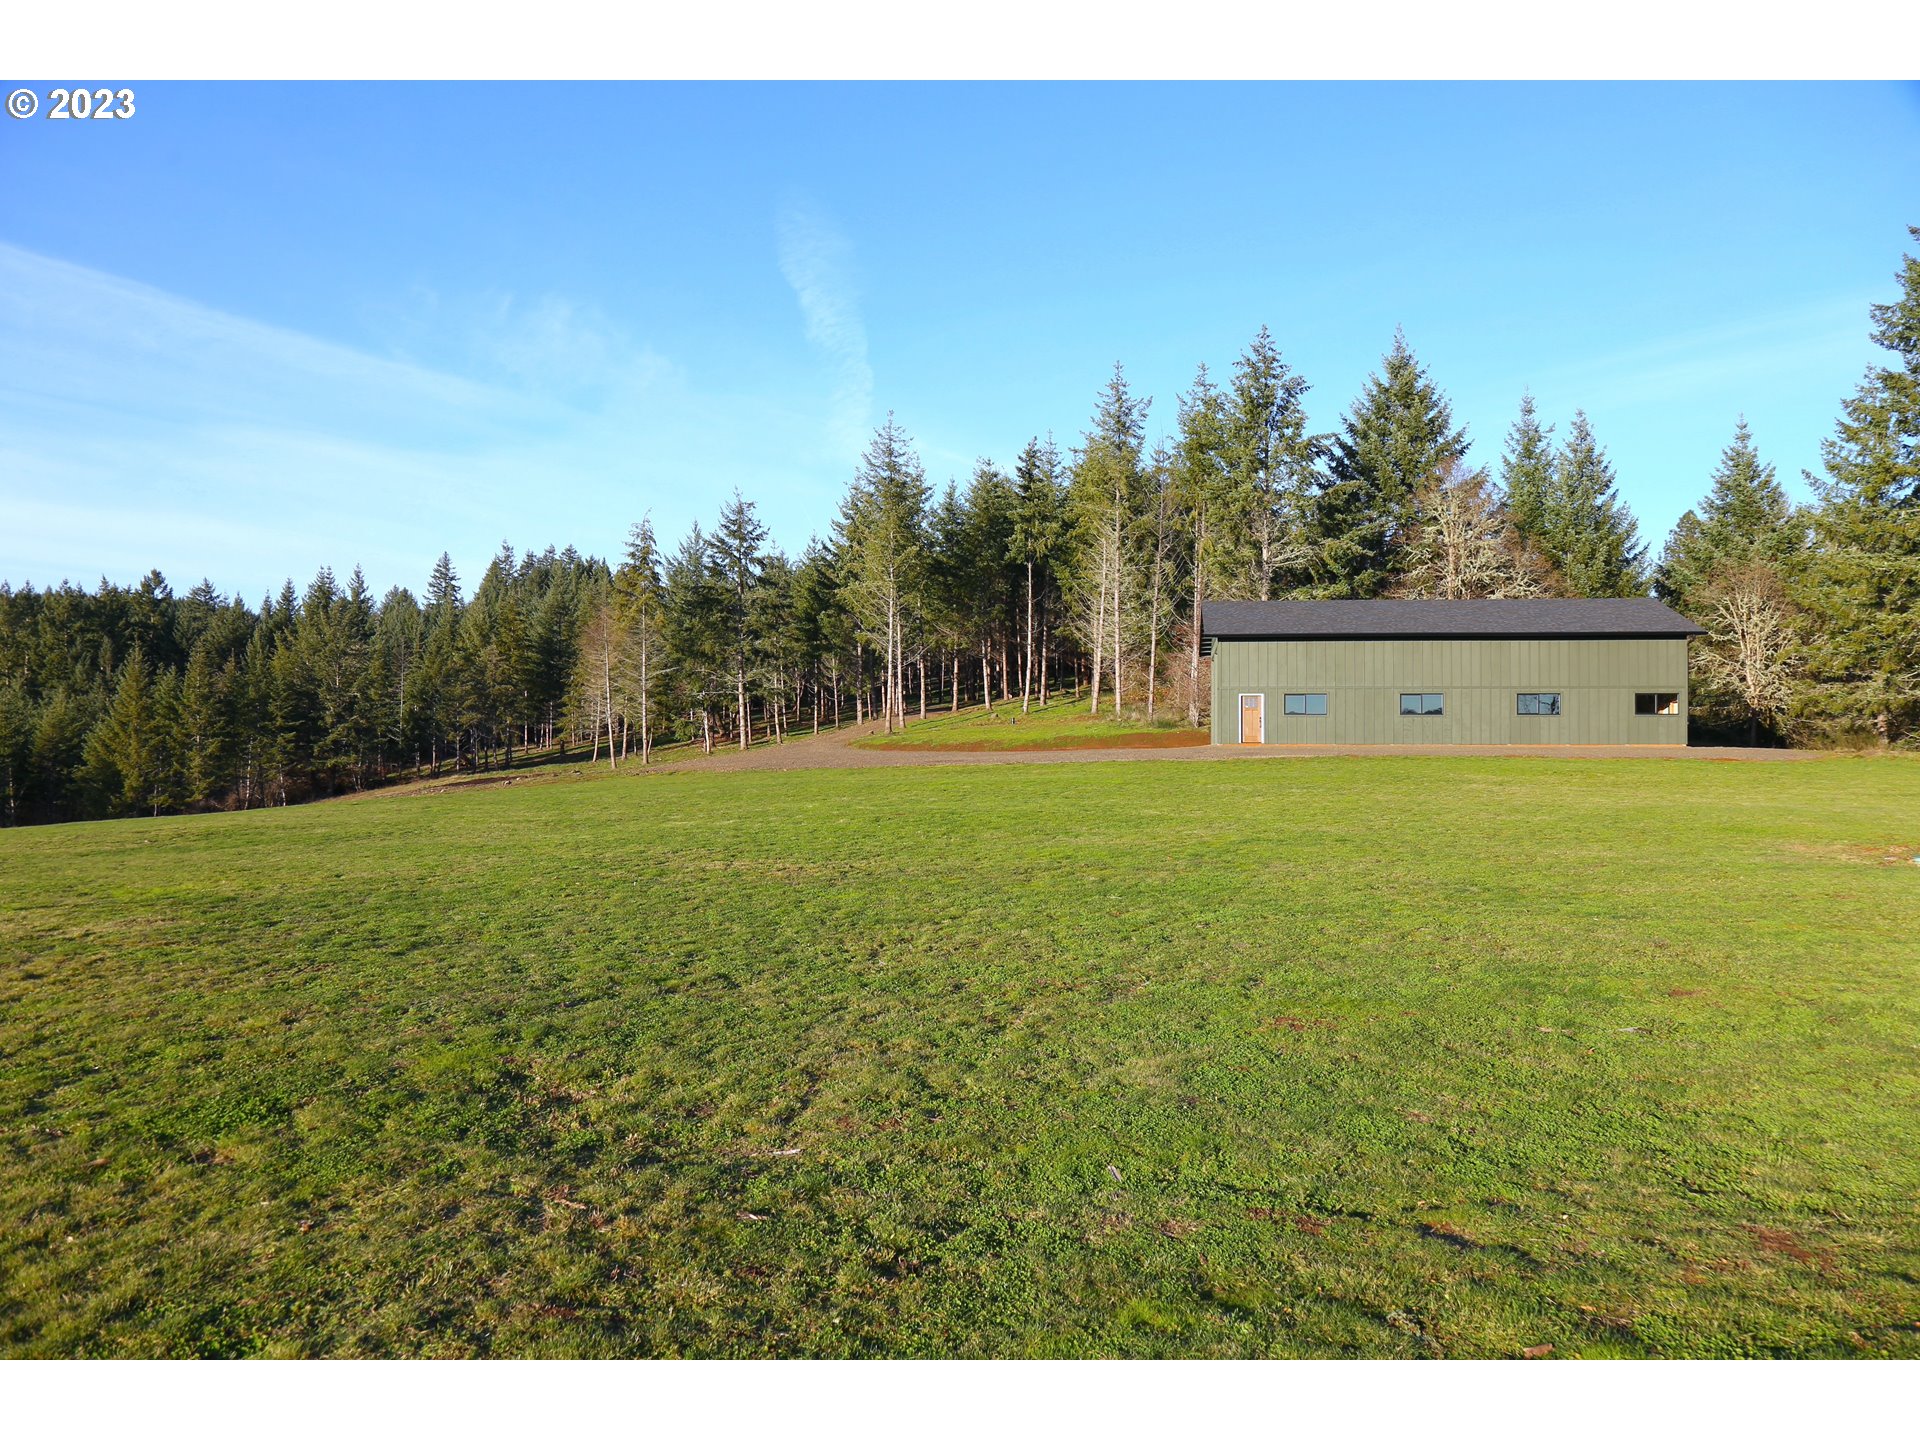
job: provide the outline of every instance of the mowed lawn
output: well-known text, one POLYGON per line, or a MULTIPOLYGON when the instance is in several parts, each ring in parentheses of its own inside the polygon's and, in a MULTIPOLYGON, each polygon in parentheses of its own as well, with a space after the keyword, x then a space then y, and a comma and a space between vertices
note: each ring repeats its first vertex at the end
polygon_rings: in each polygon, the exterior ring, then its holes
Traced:
POLYGON ((1090 712, 1089 699, 1053 698, 1044 707, 1034 702, 1024 715, 1017 700, 986 707, 975 705, 952 712, 933 709, 923 719, 910 709, 908 727, 891 735, 878 735, 855 742, 861 748, 925 750, 942 749, 997 751, 1115 747, 1122 748, 1206 745, 1209 734, 1184 725, 1183 715, 1163 703, 1154 723, 1137 716, 1115 717, 1109 708, 1096 715, 1090 712))
POLYGON ((1414 758, 1115 763, 563 778, 247 814, 0 832, 0 1352, 17 1355, 1189 1355, 1522 1356, 1920 1355, 1920 796, 1920 763, 1847 759, 1788 764, 1414 758))

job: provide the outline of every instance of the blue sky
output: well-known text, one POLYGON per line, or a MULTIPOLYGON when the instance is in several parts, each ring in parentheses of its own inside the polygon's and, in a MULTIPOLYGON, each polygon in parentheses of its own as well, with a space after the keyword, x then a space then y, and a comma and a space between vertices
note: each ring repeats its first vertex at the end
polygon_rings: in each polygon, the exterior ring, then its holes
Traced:
POLYGON ((979 454, 1008 462, 1030 433, 1076 439, 1115 360, 1153 400, 1153 429, 1166 429, 1197 361, 1221 375, 1262 322, 1309 381, 1313 425, 1331 430, 1401 324, 1490 464, 1525 386, 1558 425, 1584 405, 1653 546, 1697 498, 1740 412, 1794 489, 1866 363, 1869 302, 1891 298, 1907 225, 1920 222, 1920 87, 1908 85, 472 86, 142 85, 131 121, 0 121, 0 577, 18 583, 130 581, 157 564, 182 591, 204 575, 251 598, 324 565, 418 588, 443 547, 470 582, 502 541, 612 554, 644 511, 671 545, 737 485, 791 550, 826 526, 867 433, 891 408, 918 442, 933 479, 964 478, 979 454))

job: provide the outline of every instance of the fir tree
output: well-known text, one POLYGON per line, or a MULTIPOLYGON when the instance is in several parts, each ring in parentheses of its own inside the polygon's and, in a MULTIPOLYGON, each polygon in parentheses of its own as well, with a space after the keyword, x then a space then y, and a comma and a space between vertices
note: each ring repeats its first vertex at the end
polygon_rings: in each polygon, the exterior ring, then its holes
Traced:
POLYGON ((192 652, 182 678, 176 718, 175 737, 183 801, 190 806, 206 806, 226 791, 232 784, 236 734, 233 694, 237 681, 237 669, 231 660, 221 667, 216 661, 214 646, 203 638, 192 652))
POLYGON ((887 732, 904 723, 904 645, 908 612, 919 597, 926 572, 925 524, 929 492, 922 465, 907 435, 890 414, 869 444, 842 506, 836 532, 842 553, 847 594, 862 625, 861 639, 881 646, 885 668, 884 698, 887 732))
POLYGON ((622 565, 615 573, 613 585, 622 633, 625 639, 620 675, 625 702, 638 722, 641 764, 650 762, 654 731, 654 712, 661 671, 664 667, 665 603, 658 546, 649 516, 631 527, 622 565))
POLYGON ((1178 443, 1172 460, 1171 503, 1188 539, 1191 611, 1188 618, 1186 719, 1190 726, 1200 724, 1202 616, 1206 600, 1217 593, 1223 598, 1246 598, 1255 570, 1264 570, 1236 504, 1228 467, 1228 419, 1225 399, 1213 384, 1206 365, 1200 365, 1191 388, 1178 399, 1178 443))
POLYGON ((1077 609, 1076 624, 1092 658, 1090 711, 1098 714, 1103 663, 1110 659, 1113 705, 1116 715, 1123 701, 1125 613, 1130 594, 1135 529, 1145 509, 1142 457, 1145 445, 1145 422, 1151 399, 1134 396, 1119 364, 1098 397, 1092 425, 1076 457, 1069 486, 1069 511, 1075 531, 1073 581, 1077 609))
POLYGON ((1060 537, 1063 523, 1058 454, 1050 436, 1044 446, 1037 436, 1030 439, 1016 463, 1008 557, 1023 569, 1024 605, 1022 684, 1022 713, 1029 713, 1038 678, 1040 691, 1045 689, 1045 654, 1035 644, 1036 617, 1043 619, 1049 566, 1060 537), (1042 671, 1035 675, 1036 655, 1042 671))
POLYGON ((1659 595, 1683 607, 1705 590, 1718 575, 1760 563, 1777 566, 1789 563, 1803 543, 1791 504, 1776 477, 1773 465, 1762 462, 1743 415, 1712 477, 1710 492, 1696 509, 1688 511, 1675 526, 1664 549, 1654 582, 1659 595))
POLYGON ((1310 386, 1285 364, 1264 325, 1237 362, 1224 407, 1222 440, 1227 482, 1226 510, 1217 518, 1242 532, 1250 575, 1238 586, 1253 598, 1268 600, 1277 584, 1285 591, 1310 583, 1311 544, 1308 539, 1316 465, 1325 439, 1309 434, 1303 400, 1310 386))
POLYGON ((1453 427, 1450 403, 1419 364, 1398 330, 1379 374, 1371 377, 1344 422, 1343 433, 1334 439, 1329 473, 1315 502, 1321 594, 1363 597, 1377 594, 1391 582, 1396 547, 1416 519, 1416 496, 1450 462, 1464 457, 1469 444, 1464 430, 1453 427))
POLYGON ((122 667, 106 714, 86 739, 86 757, 96 788, 111 814, 157 813, 167 798, 169 760, 163 698, 141 648, 136 644, 122 667))
POLYGON ((1553 483, 1543 521, 1539 545, 1569 594, 1579 597, 1614 598, 1645 594, 1643 573, 1644 547, 1638 539, 1637 522, 1617 494, 1614 470, 1593 433, 1584 411, 1576 411, 1565 442, 1556 458, 1553 483))
POLYGON ((750 744, 751 728, 748 688, 749 673, 754 661, 755 637, 751 623, 752 595, 760 581, 765 559, 763 549, 768 532, 757 516, 755 505, 744 500, 736 488, 731 501, 724 504, 718 525, 710 538, 715 567, 724 584, 728 652, 736 694, 736 716, 739 748, 744 749, 750 744))
MULTIPOLYGON (((1874 342, 1892 357, 1891 363, 1870 367, 1844 409, 1833 436, 1822 443, 1825 478, 1807 477, 1819 498, 1813 516, 1814 548, 1802 583, 1802 603, 1816 618, 1809 668, 1828 693, 1818 704, 1825 718, 1888 743, 1920 733, 1920 256, 1903 256, 1898 300, 1871 306, 1874 342)), ((1920 242, 1920 226, 1909 231, 1920 242)))
POLYGON ((1555 472, 1550 427, 1540 425, 1533 397, 1529 391, 1522 394, 1518 418, 1509 430, 1502 458, 1501 477, 1507 516, 1518 536, 1538 549, 1544 540, 1555 472))

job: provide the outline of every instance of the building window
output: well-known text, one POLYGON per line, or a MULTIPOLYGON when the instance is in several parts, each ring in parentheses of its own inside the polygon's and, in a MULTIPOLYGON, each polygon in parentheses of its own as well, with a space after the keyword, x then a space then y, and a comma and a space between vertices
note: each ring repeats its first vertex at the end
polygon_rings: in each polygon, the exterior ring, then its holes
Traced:
POLYGON ((1561 696, 1557 693, 1518 693, 1517 698, 1517 715, 1557 716, 1561 715, 1561 696))
POLYGON ((1441 715, 1443 711, 1443 695, 1436 693, 1411 694, 1403 693, 1400 697, 1400 714, 1404 716, 1413 715, 1441 715))
POLYGON ((1325 716, 1327 712, 1327 696, 1323 693, 1306 693, 1302 694, 1285 694, 1283 702, 1283 713, 1287 715, 1314 716, 1325 716))
POLYGON ((1638 692, 1635 696, 1635 715, 1679 715, 1678 694, 1674 692, 1638 692))

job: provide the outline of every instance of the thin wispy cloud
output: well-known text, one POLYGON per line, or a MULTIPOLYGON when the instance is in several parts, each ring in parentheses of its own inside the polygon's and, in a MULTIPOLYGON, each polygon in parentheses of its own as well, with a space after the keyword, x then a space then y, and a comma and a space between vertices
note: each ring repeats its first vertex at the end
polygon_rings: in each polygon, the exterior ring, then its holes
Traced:
POLYGON ((777 226, 780 269, 799 303, 808 339, 834 367, 830 422, 833 443, 843 454, 857 454, 864 447, 872 417, 874 384, 866 333, 853 274, 852 247, 846 236, 823 211, 803 200, 791 200, 781 210, 777 226))
POLYGON ((205 576, 253 596, 282 578, 363 563, 375 585, 418 582, 443 546, 470 581, 502 539, 612 551, 633 519, 650 509, 665 531, 705 518, 726 492, 781 473, 781 440, 799 420, 758 396, 700 394, 680 371, 591 308, 558 298, 410 296, 384 355, 218 310, 143 284, 0 243, 0 577, 18 583, 131 581, 157 565, 181 586, 205 576))
POLYGON ((1796 307, 1720 325, 1690 328, 1557 367, 1542 379, 1551 388, 1579 394, 1588 407, 1628 406, 1650 402, 1667 402, 1720 390, 1732 384, 1775 377, 1789 379, 1846 372, 1848 360, 1864 364, 1870 353, 1865 319, 1870 297, 1847 297, 1796 307))

